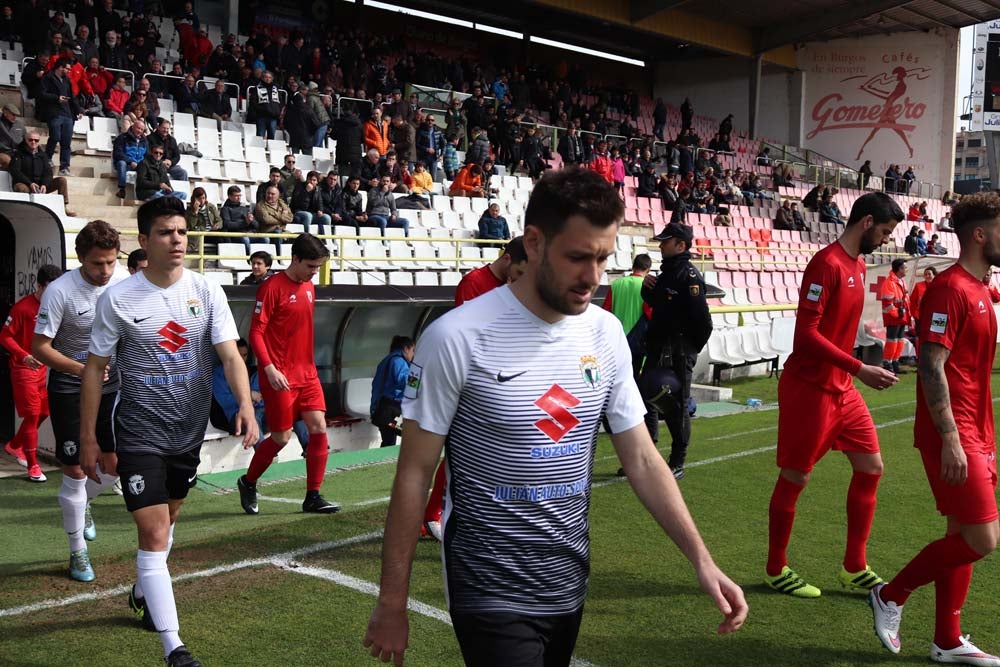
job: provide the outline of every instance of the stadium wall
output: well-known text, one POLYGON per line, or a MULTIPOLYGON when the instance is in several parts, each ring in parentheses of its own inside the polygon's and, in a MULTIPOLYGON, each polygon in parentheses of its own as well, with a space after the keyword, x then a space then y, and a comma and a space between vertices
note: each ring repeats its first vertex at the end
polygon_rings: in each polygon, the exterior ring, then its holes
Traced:
MULTIPOLYGON (((734 114, 734 128, 744 133, 749 126, 749 112, 751 61, 745 58, 734 57, 713 57, 690 61, 667 61, 658 63, 655 68, 653 98, 662 97, 667 104, 679 107, 686 96, 692 101, 696 114, 722 119, 730 113, 734 114)), ((782 143, 795 143, 797 137, 793 123, 797 118, 795 111, 801 107, 802 77, 800 73, 775 66, 765 65, 761 79, 760 110, 758 116, 758 136, 782 143)), ((709 141, 710 137, 702 137, 704 145, 709 141)))
POLYGON ((943 28, 926 33, 911 32, 805 44, 798 52, 799 68, 805 72, 805 97, 801 120, 801 139, 798 143, 854 168, 870 158, 874 174, 881 175, 890 164, 912 165, 919 180, 942 184, 949 190, 953 172, 959 31, 943 28))

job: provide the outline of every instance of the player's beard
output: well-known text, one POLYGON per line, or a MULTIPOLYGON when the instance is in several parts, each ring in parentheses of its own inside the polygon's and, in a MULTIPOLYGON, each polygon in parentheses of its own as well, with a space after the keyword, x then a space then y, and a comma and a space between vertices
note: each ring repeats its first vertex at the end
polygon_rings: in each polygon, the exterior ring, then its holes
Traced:
POLYGON ((578 315, 585 311, 588 304, 578 307, 570 302, 566 295, 572 286, 560 288, 559 279, 548 260, 546 250, 542 256, 540 265, 536 275, 536 288, 540 298, 548 306, 557 312, 566 315, 578 315))
POLYGON ((860 254, 865 255, 870 254, 880 247, 881 243, 877 239, 877 235, 881 235, 876 230, 874 226, 864 232, 861 238, 859 246, 860 254))
POLYGON ((983 248, 983 255, 991 267, 992 266, 1000 266, 1000 248, 990 240, 983 248))

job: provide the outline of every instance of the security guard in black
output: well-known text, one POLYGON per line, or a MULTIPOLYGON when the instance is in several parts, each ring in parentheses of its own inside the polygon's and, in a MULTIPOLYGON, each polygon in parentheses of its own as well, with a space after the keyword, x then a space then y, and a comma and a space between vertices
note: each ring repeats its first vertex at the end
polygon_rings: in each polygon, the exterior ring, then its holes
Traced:
POLYGON ((668 410, 663 416, 672 437, 671 452, 668 463, 677 479, 683 478, 683 468, 690 437, 690 418, 688 406, 693 368, 700 352, 707 342, 712 332, 712 323, 705 294, 705 283, 701 274, 689 260, 694 231, 687 225, 671 222, 652 240, 660 243, 663 260, 659 276, 647 276, 641 292, 642 299, 653 309, 646 342, 646 369, 660 366, 670 368, 681 382, 682 390, 675 409, 668 410))

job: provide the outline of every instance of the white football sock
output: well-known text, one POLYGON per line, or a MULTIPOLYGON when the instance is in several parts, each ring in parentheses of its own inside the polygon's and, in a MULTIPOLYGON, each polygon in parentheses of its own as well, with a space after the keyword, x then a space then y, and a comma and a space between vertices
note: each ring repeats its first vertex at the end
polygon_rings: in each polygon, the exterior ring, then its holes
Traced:
POLYGON ((137 562, 138 580, 144 593, 147 611, 151 615, 154 625, 158 630, 165 656, 169 656, 172 651, 183 644, 179 637, 179 624, 171 581, 166 560, 166 552, 152 552, 139 549, 137 553, 137 562))
POLYGON ((86 485, 86 478, 77 480, 65 475, 58 495, 58 501, 62 509, 64 529, 69 537, 70 552, 76 552, 86 548, 83 533, 85 521, 85 511, 87 502, 86 485))
POLYGON ((99 484, 88 477, 86 481, 86 489, 88 502, 92 500, 106 490, 111 488, 119 477, 104 474, 103 472, 97 471, 101 480, 99 484))
MULTIPOLYGON (((170 527, 165 559, 168 558, 173 544, 173 537, 175 524, 171 524, 170 527)), ((144 597, 143 589, 140 581, 137 579, 135 586, 135 595, 138 599, 144 597)))

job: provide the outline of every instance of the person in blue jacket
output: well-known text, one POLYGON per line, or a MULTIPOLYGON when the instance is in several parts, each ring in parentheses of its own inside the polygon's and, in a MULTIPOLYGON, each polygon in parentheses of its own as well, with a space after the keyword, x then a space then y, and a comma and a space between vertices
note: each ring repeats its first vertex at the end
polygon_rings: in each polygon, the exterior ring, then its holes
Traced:
POLYGON ((390 347, 390 352, 378 365, 372 384, 372 393, 370 409, 372 423, 379 429, 382 440, 381 447, 394 446, 400 431, 395 421, 401 416, 401 402, 409 373, 410 365, 414 355, 415 343, 411 338, 397 335, 393 337, 390 347))

